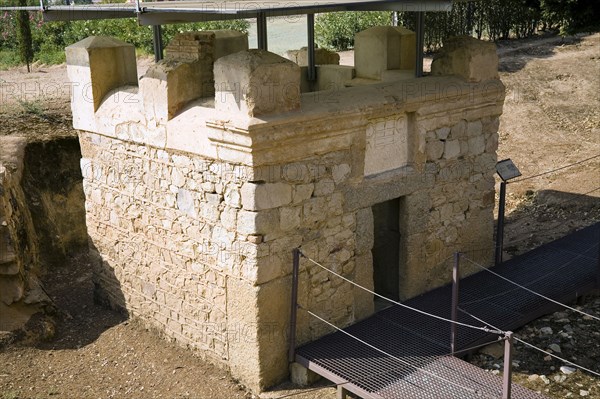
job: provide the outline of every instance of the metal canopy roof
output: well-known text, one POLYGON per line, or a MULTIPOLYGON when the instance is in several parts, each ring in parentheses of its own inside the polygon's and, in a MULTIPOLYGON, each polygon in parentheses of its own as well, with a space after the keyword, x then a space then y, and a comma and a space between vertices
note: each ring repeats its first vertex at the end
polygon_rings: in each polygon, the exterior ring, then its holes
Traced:
POLYGON ((44 21, 60 21, 127 18, 137 17, 141 25, 159 25, 175 23, 237 19, 309 14, 342 11, 407 11, 411 12, 438 11, 451 11, 451 0, 420 0, 416 1, 404 0, 393 1, 385 0, 294 0, 290 1, 272 0, 253 1, 249 0, 231 1, 178 1, 80 5, 46 5, 41 1, 40 7, 0 7, 0 10, 9 10, 26 9, 32 11, 43 11, 44 21))
POLYGON ((18 10, 41 11, 44 21, 63 21, 130 18, 137 18, 140 25, 150 25, 153 29, 153 43, 156 62, 162 59, 163 50, 161 25, 168 24, 254 18, 256 22, 258 49, 267 50, 267 17, 298 15, 307 15, 308 47, 308 63, 307 78, 311 81, 316 80, 316 72, 314 48, 314 14, 319 13, 346 11, 381 11, 416 12, 416 51, 415 76, 422 76, 423 64, 424 12, 438 12, 451 11, 453 0, 292 0, 284 2, 280 0, 261 0, 213 1, 209 0, 191 1, 159 1, 145 2, 138 0, 133 3, 94 4, 86 5, 58 5, 44 4, 44 0, 40 0, 40 6, 14 7, 2 7, 2 0, 0 0, 0 11, 14 11, 18 10))

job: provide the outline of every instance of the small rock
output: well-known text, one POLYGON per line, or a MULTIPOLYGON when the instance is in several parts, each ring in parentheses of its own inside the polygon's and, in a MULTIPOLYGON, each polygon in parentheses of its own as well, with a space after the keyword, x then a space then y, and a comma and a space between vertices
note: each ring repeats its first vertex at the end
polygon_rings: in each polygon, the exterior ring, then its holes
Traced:
POLYGON ((564 331, 568 333, 572 333, 573 331, 573 329, 571 325, 569 324, 567 324, 563 326, 564 331))
POLYGON ((540 335, 552 335, 553 333, 553 331, 551 327, 542 327, 539 331, 540 335))
POLYGON ((550 384, 550 380, 547 376, 543 375, 540 375, 540 379, 547 385, 550 384))
POLYGON ((556 353, 561 353, 561 349, 559 345, 557 344, 550 344, 548 348, 551 350, 556 353))
POLYGON ((561 365, 560 370, 563 374, 568 375, 574 373, 577 369, 573 367, 569 366, 562 366, 561 365))
POLYGON ((589 391, 585 390, 580 390, 579 394, 583 397, 583 396, 587 396, 589 395, 589 391))
POLYGON ((528 376, 528 380, 531 381, 535 381, 539 379, 540 377, 540 376, 536 374, 531 374, 533 375, 528 376))
POLYGON ((497 359, 503 357, 504 353, 504 347, 503 343, 495 343, 488 345, 480 349, 480 353, 482 353, 491 356, 495 359, 497 359))
POLYGON ((556 312, 553 314, 554 318, 558 320, 563 319, 568 317, 568 314, 565 312, 556 312))
POLYGON ((548 355, 544 357, 543 360, 547 362, 552 360, 552 356, 548 355))

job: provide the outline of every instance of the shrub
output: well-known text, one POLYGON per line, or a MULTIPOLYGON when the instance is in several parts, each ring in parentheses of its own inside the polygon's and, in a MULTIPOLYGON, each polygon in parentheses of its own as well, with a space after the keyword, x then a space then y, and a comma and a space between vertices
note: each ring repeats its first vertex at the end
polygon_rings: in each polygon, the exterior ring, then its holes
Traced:
POLYGON ((337 12, 333 13, 319 14, 315 19, 315 41, 321 47, 336 50, 346 50, 354 46, 354 35, 358 32, 377 25, 390 25, 392 12, 337 12))

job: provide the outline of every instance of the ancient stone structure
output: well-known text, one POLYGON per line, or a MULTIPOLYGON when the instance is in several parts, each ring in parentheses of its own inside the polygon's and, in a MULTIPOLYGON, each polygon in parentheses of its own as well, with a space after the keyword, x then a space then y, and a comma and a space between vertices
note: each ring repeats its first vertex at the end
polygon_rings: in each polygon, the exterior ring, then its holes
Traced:
MULTIPOLYGON (((408 32, 384 28, 357 37, 357 49, 362 38, 380 40, 379 58, 357 56, 355 68, 327 65, 317 68, 318 88, 333 84, 336 90, 301 92, 301 68, 293 62, 262 50, 249 50, 229 32, 227 52, 219 34, 206 41, 203 32, 188 45, 167 50, 168 59, 155 65, 137 84, 132 46, 111 39, 91 38, 67 48, 68 73, 74 84, 96 88, 73 96, 73 125, 80 130, 89 242, 95 257, 95 280, 100 298, 158 328, 162 333, 231 370, 232 374, 256 391, 288 378, 288 342, 292 249, 298 247, 308 256, 364 286, 403 300, 450 281, 448 257, 456 250, 490 249, 492 243, 494 188, 498 122, 505 91, 496 74, 495 47, 461 39, 435 63, 434 76, 415 79, 401 72, 414 57, 404 45, 408 32), (198 87, 214 78, 214 94, 198 87), (99 78, 106 68, 116 75, 110 81, 99 78), (355 76, 363 77, 360 84, 347 83, 355 76), (477 74, 468 64, 478 59, 477 74), (488 62, 470 54, 484 54, 488 62)), ((374 312, 373 297, 303 260, 300 273, 299 302, 339 326, 345 326, 374 312)), ((328 332, 325 325, 299 311, 298 342, 314 339, 328 332)), ((491 251, 483 251, 477 261, 486 262, 491 251)))
POLYGON ((40 271, 39 248, 37 236, 22 186, 23 166, 23 159, 27 140, 22 137, 0 137, 0 333, 23 329, 35 313, 44 314, 47 307, 51 306, 51 302, 41 287, 38 278, 40 271))

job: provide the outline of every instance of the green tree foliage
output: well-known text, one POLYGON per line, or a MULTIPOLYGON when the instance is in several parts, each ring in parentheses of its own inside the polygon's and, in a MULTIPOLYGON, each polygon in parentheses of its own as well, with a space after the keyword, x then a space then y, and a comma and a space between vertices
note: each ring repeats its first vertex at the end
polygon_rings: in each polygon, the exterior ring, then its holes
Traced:
MULTIPOLYGON (((143 52, 149 53, 153 51, 152 43, 153 37, 151 26, 138 26, 137 20, 133 19, 98 20, 63 22, 53 22, 47 23, 43 22, 40 13, 31 13, 32 30, 30 30, 32 47, 35 58, 47 62, 64 62, 64 48, 91 35, 101 35, 112 36, 134 45, 143 52)), ((230 29, 247 32, 250 24, 245 20, 231 20, 214 22, 177 24, 163 26, 163 42, 168 44, 174 35, 180 32, 200 30, 230 29)), ((6 12, 0 15, 0 49, 18 51, 17 28, 17 13, 6 12)))
POLYGON ((600 1, 596 0, 540 0, 540 5, 542 17, 549 28, 560 29, 562 34, 569 34, 579 30, 597 30, 600 26, 600 1))
POLYGON ((318 15, 315 22, 315 41, 321 47, 338 50, 345 50, 353 47, 355 33, 377 25, 391 25, 391 12, 338 12, 318 15))
MULTIPOLYGON (((17 12, 17 34, 19 50, 19 54, 21 62, 26 63, 28 72, 30 72, 30 63, 32 62, 34 54, 33 50, 33 46, 29 12, 27 11, 21 10, 17 12)), ((19 6, 27 6, 26 0, 19 0, 19 6)))
MULTIPOLYGON (((468 2, 456 1, 450 12, 425 12, 425 34, 424 43, 427 50, 434 50, 440 47, 445 37, 456 35, 472 35, 480 39, 485 38, 493 41, 511 38, 521 38, 531 36, 541 29, 559 30, 563 33, 571 33, 580 29, 597 30, 600 25, 600 0, 477 0, 468 2)), ((391 12, 363 13, 344 12, 317 15, 315 28, 316 40, 320 46, 332 49, 343 50, 353 47, 353 38, 356 32, 375 25, 387 25, 391 19, 391 12)), ((415 13, 401 12, 398 16, 399 24, 410 29, 415 29, 415 13)))

